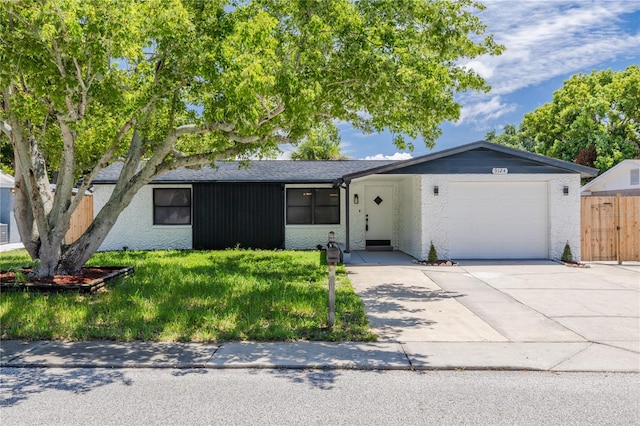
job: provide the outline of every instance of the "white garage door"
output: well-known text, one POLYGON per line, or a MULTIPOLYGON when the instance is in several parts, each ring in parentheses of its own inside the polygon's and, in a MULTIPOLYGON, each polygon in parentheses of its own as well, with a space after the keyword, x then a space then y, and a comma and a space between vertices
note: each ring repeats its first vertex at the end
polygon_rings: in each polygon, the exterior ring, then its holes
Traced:
POLYGON ((450 227, 450 256, 454 259, 525 259, 548 258, 548 229, 547 182, 461 182, 451 184, 450 227))

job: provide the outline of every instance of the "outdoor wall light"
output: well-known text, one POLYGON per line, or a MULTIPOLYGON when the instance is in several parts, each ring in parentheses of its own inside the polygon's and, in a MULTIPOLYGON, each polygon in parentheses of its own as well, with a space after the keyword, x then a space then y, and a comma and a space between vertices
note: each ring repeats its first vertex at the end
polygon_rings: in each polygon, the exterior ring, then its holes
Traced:
POLYGON ((438 196, 439 194, 439 188, 438 186, 434 186, 433 188, 433 192, 434 196, 438 196))
POLYGON ((569 187, 567 186, 563 186, 563 195, 567 196, 568 194, 569 196, 569 187))
POLYGON ((354 194, 353 203, 355 204, 359 204, 359 198, 358 194, 354 194))

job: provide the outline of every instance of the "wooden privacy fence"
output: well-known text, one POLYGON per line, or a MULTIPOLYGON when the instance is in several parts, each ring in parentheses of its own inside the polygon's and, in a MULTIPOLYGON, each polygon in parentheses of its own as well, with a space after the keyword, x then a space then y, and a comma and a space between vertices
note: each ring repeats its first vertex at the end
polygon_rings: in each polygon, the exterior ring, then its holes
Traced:
POLYGON ((581 259, 587 261, 640 261, 640 196, 591 196, 581 197, 581 259))
POLYGON ((78 239, 89 226, 93 219, 93 196, 87 193, 82 199, 80 203, 72 215, 70 222, 70 227, 65 236, 65 243, 70 244, 78 239))

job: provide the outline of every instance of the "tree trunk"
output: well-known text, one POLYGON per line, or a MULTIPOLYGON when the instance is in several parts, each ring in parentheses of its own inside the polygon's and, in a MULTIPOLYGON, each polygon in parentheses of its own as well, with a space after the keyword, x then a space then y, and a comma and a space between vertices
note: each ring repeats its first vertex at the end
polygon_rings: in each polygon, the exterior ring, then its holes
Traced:
POLYGON ((18 183, 22 178, 20 174, 16 172, 16 200, 14 212, 21 240, 31 258, 39 260, 39 264, 32 271, 32 275, 41 278, 55 275, 60 259, 62 242, 67 229, 69 228, 69 222, 65 226, 60 224, 52 229, 48 226, 43 229, 39 229, 33 215, 32 203, 40 201, 32 198, 25 194, 24 184, 20 185, 18 183))
POLYGON ((58 267, 61 256, 61 249, 60 244, 53 243, 49 238, 48 241, 44 243, 41 241, 38 259, 40 260, 37 270, 37 276, 41 278, 44 277, 52 277, 58 273, 58 267))
POLYGON ((93 255, 98 249, 114 225, 121 212, 130 204, 138 190, 151 181, 153 175, 149 173, 148 175, 143 177, 139 174, 132 178, 127 175, 121 175, 120 181, 126 180, 125 184, 116 186, 108 201, 98 213, 87 230, 75 242, 68 246, 64 247, 61 257, 58 269, 59 273, 70 274, 72 275, 80 273, 83 266, 93 255))
POLYGON ((36 259, 39 251, 39 239, 31 205, 31 201, 26 188, 26 184, 22 176, 20 164, 16 160, 15 165, 15 195, 14 214, 21 241, 32 259, 36 259))
POLYGON ((40 150, 35 137, 26 135, 20 122, 10 115, 11 139, 15 159, 16 171, 15 185, 16 191, 16 201, 14 211, 19 232, 24 245, 31 258, 39 260, 38 264, 32 271, 32 275, 41 278, 55 275, 60 262, 64 237, 70 226, 71 208, 70 200, 72 191, 73 173, 67 173, 66 181, 71 179, 71 183, 60 180, 58 184, 58 193, 54 196, 48 176, 44 156, 40 150), (68 188, 67 194, 63 193, 65 188, 68 188))
POLYGON ((81 237, 69 246, 65 247, 61 257, 58 269, 58 273, 72 275, 80 274, 83 266, 93 255, 98 249, 115 223, 119 213, 107 219, 95 219, 90 226, 81 237))
MULTIPOLYGON (((192 125, 178 127, 169 132, 162 144, 143 162, 145 140, 135 128, 122 171, 109 200, 97 215, 89 227, 78 240, 68 246, 63 245, 64 237, 70 226, 71 215, 83 196, 79 191, 73 200, 72 195, 76 171, 74 147, 75 135, 62 116, 58 117, 65 148, 60 161, 60 168, 54 195, 47 174, 45 159, 34 136, 9 112, 10 134, 16 162, 16 219, 24 245, 32 259, 40 261, 31 274, 40 277, 47 277, 55 275, 73 275, 80 274, 84 265, 98 249, 115 223, 119 215, 130 203, 137 192, 157 175, 178 166, 201 165, 212 161, 212 153, 199 154, 165 162, 178 138, 183 135, 206 131, 192 125)), ((88 180, 82 186, 83 191, 95 176, 109 161, 111 154, 105 154, 104 161, 100 161, 90 173, 83 176, 88 180)), ((221 152, 216 159, 226 158, 237 153, 236 147, 221 152)))

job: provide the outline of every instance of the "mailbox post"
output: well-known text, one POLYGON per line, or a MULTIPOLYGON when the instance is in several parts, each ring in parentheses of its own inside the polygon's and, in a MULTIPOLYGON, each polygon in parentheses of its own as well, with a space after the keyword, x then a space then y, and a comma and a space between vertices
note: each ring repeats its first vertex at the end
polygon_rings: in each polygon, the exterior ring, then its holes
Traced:
POLYGON ((332 230, 329 234, 326 252, 327 261, 329 268, 329 321, 328 323, 329 327, 333 327, 335 320, 335 277, 336 265, 340 260, 340 249, 338 245, 335 241, 335 234, 332 230))

